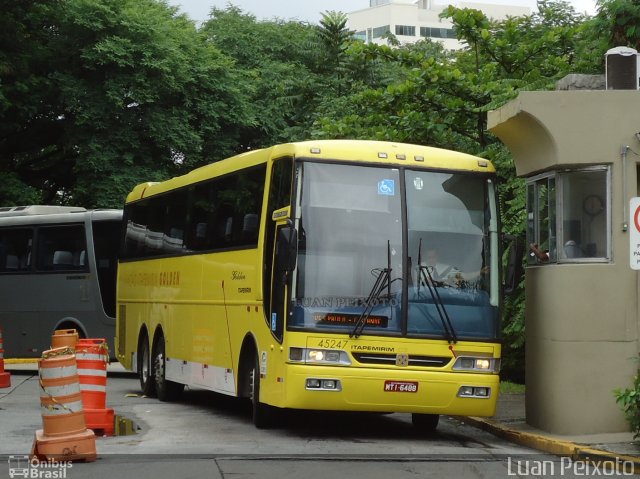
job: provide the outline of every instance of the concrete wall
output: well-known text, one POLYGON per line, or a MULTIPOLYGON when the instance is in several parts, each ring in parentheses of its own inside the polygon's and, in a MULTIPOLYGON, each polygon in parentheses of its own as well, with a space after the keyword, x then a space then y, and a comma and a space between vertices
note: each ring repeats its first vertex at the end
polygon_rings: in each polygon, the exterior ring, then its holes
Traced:
POLYGON ((630 387, 638 369, 639 274, 629 267, 629 233, 623 230, 623 211, 630 197, 639 196, 638 174, 640 157, 630 151, 640 152, 640 143, 634 135, 640 130, 640 91, 558 91, 554 92, 522 92, 517 99, 489 114, 489 127, 509 148, 513 154, 518 176, 528 177, 544 171, 587 165, 611 165, 611 230, 612 260, 606 263, 550 264, 528 267, 526 271, 526 388, 527 423, 556 434, 584 434, 627 431, 628 426, 613 394, 613 389, 630 387), (622 172, 621 147, 629 146, 626 176, 622 172), (627 195, 623 195, 625 180, 627 195))

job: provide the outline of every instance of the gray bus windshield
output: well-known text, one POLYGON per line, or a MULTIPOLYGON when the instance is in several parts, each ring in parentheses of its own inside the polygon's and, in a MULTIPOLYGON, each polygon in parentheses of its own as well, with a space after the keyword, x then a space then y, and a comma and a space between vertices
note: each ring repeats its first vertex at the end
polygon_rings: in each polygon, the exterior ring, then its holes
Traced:
POLYGON ((446 309, 457 338, 491 339, 496 337, 498 320, 497 302, 492 300, 490 276, 497 274, 497 267, 491 269, 491 211, 486 178, 469 175, 309 162, 302 164, 296 214, 299 242, 299 259, 293 287, 293 306, 288 327, 337 332, 352 333, 359 320, 358 335, 405 335, 447 338, 451 336, 438 314, 438 303, 424 282, 426 277, 433 277, 440 301, 446 309), (371 298, 371 292, 382 272, 388 275, 388 284, 371 298), (420 274, 421 267, 430 269, 430 275, 420 274), (407 206, 404 222, 403 205, 407 206))

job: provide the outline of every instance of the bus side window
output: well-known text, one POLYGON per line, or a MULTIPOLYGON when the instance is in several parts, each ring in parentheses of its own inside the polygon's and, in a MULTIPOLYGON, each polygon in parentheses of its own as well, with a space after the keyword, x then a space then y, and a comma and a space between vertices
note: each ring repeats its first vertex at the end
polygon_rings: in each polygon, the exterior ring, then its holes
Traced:
POLYGON ((87 265, 81 262, 82 251, 86 251, 86 240, 84 227, 77 225, 72 226, 64 226, 42 227, 38 229, 37 248, 37 253, 36 265, 38 270, 43 271, 52 271, 87 270, 87 265))
POLYGON ((243 242, 251 242, 249 243, 257 242, 258 237, 259 221, 259 215, 250 213, 244 215, 243 221, 242 238, 243 242))
POLYGON ((17 271, 19 268, 19 264, 18 257, 15 255, 10 254, 6 256, 6 264, 5 269, 8 271, 17 271))
POLYGON ((10 272, 27 271, 30 266, 30 255, 32 240, 32 229, 28 228, 11 229, 0 231, 0 272, 10 272))
POLYGON ((52 261, 53 269, 56 270, 70 269, 73 265, 73 254, 69 251, 64 251, 60 250, 54 252, 52 261))

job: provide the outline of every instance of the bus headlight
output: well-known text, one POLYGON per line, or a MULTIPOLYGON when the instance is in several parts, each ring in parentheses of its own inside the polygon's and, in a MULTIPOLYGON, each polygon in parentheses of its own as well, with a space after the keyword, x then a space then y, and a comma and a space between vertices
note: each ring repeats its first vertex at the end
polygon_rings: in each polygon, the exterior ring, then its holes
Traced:
POLYGON ((487 357, 463 357, 461 356, 456 359, 452 369, 458 371, 471 371, 478 372, 497 373, 500 369, 500 359, 487 357))
POLYGON ((349 365, 351 365, 351 362, 346 352, 341 350, 331 350, 315 348, 305 348, 291 347, 289 350, 289 361, 292 362, 307 364, 349 365))
POLYGON ((341 391, 342 389, 340 380, 336 379, 327 379, 307 378, 305 384, 305 389, 310 390, 319 391, 317 390, 328 391, 341 391))
POLYGON ((467 398, 481 398, 486 399, 491 396, 491 388, 487 387, 465 386, 461 386, 457 394, 458 397, 467 398))

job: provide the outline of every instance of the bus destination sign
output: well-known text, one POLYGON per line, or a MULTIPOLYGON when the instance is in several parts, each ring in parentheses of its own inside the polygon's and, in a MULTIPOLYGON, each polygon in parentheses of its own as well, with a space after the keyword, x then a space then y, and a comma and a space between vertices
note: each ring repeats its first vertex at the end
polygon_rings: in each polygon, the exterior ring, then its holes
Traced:
MULTIPOLYGON (((343 325, 356 324, 360 316, 359 314, 337 313, 314 313, 313 318, 316 323, 325 325, 330 324, 343 325)), ((366 326, 386 328, 388 324, 388 317, 384 316, 376 316, 372 315, 366 318, 366 326)))

